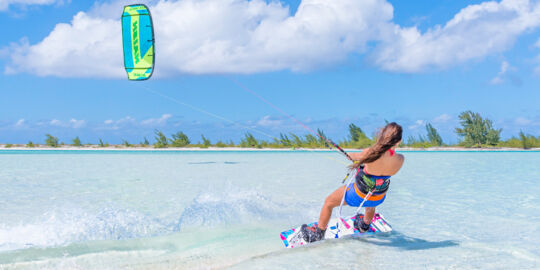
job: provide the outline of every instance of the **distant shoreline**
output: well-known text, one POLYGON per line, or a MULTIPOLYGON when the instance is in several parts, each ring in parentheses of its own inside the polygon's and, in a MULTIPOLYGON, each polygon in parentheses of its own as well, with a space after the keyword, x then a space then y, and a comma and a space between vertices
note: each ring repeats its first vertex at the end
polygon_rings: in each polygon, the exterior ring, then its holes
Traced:
MULTIPOLYGON (((47 151, 56 150, 79 151, 166 151, 225 151, 243 151, 247 152, 256 151, 275 151, 288 152, 301 151, 324 152, 334 151, 330 149, 312 148, 254 148, 232 147, 210 147, 206 148, 196 147, 181 147, 155 148, 151 146, 147 147, 126 147, 122 145, 102 147, 92 145, 79 147, 73 146, 68 146, 52 147, 44 146, 28 147, 20 145, 14 145, 6 148, 4 144, 0 144, 0 150, 27 151, 37 150, 39 151, 43 150, 47 151)), ((525 151, 540 151, 540 148, 532 148, 528 149, 518 148, 499 147, 489 148, 476 148, 454 147, 439 147, 421 148, 403 147, 396 150, 399 151, 423 151, 427 152, 432 151, 461 152, 503 151, 514 151, 518 152, 525 151)), ((360 151, 363 149, 343 149, 349 152, 360 151)))

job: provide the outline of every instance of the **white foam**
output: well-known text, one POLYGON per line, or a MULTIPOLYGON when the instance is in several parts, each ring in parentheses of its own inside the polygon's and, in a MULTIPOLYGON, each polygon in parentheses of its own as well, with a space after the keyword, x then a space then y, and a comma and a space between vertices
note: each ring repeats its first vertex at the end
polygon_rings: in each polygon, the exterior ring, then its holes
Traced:
POLYGON ((0 224, 0 251, 11 250, 34 247, 46 247, 63 245, 75 242, 94 240, 124 239, 155 235, 158 233, 169 230, 170 225, 161 223, 159 220, 150 218, 134 211, 122 210, 107 209, 95 214, 87 213, 81 210, 59 210, 44 214, 31 223, 8 226, 4 224, 0 224))

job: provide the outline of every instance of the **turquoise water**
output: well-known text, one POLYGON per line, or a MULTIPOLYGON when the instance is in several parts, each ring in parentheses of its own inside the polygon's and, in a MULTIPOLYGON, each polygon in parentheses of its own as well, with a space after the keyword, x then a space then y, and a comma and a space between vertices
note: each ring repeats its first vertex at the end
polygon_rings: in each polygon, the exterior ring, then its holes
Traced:
POLYGON ((290 250, 284 248, 279 237, 280 231, 317 219, 324 197, 337 188, 346 172, 340 156, 332 152, 187 152, 13 151, 0 151, 0 269, 308 269, 321 268, 346 269, 540 269, 540 152, 403 152, 407 159, 403 168, 393 179, 387 200, 378 209, 394 227, 392 234, 365 238, 323 242, 309 247, 290 250))

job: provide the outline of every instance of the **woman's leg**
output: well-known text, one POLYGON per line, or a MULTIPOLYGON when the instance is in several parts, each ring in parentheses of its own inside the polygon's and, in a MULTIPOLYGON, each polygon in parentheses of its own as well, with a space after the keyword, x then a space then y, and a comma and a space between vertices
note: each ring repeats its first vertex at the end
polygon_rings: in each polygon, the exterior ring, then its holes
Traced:
POLYGON ((364 223, 366 224, 370 224, 374 216, 376 207, 367 207, 365 208, 364 223))
MULTIPOLYGON (((333 208, 334 208, 340 205, 342 199, 344 194, 344 190, 343 186, 337 189, 326 198, 323 207, 322 207, 318 223, 318 228, 322 230, 326 229, 332 213, 333 208)), ((346 205, 345 201, 342 205, 346 205)))

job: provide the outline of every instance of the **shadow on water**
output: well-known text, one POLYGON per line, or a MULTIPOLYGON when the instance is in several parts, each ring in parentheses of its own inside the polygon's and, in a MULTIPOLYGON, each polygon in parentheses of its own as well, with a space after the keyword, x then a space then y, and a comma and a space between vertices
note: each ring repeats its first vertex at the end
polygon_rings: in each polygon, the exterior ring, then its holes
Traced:
MULTIPOLYGON (((189 165, 194 165, 211 164, 215 164, 219 162, 209 161, 205 161, 203 162, 188 162, 189 165)), ((239 162, 226 161, 224 162, 222 163, 224 164, 238 164, 239 162)))
POLYGON ((327 248, 339 241, 361 241, 367 244, 371 244, 381 246, 398 248, 399 249, 408 251, 423 250, 459 246, 459 242, 454 240, 435 241, 431 241, 419 238, 411 237, 395 231, 390 232, 392 233, 364 236, 352 237, 345 237, 342 239, 334 239, 313 243, 303 247, 291 249, 283 248, 256 255, 235 264, 233 265, 235 266, 244 264, 253 260, 262 260, 274 257, 278 257, 293 252, 305 252, 309 249, 314 248, 323 247, 327 248))
POLYGON ((386 234, 381 235, 375 238, 374 237, 364 238, 358 238, 362 241, 368 242, 375 245, 393 247, 405 250, 422 250, 458 246, 459 242, 454 240, 432 241, 426 240, 424 239, 407 236, 399 232, 393 231, 392 233, 386 234))

